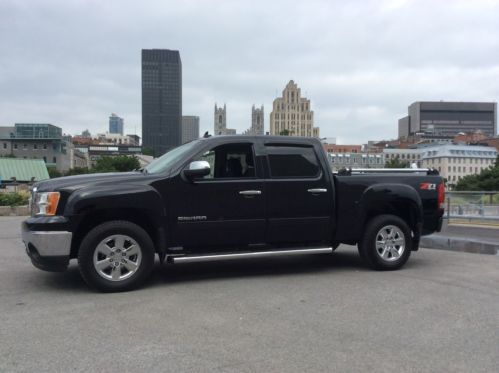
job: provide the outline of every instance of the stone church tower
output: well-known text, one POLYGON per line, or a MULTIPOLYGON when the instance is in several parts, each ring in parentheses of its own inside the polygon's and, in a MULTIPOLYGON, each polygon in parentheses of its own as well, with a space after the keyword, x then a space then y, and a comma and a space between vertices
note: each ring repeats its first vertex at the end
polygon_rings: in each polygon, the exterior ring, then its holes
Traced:
POLYGON ((261 108, 255 108, 255 105, 252 106, 251 127, 242 134, 247 135, 264 135, 264 107, 262 104, 261 108))
POLYGON ((226 105, 224 104, 223 108, 218 108, 216 103, 215 105, 214 114, 214 135, 220 135, 224 134, 226 127, 226 105))
POLYGON ((264 107, 262 104, 261 108, 256 108, 253 104, 252 111, 252 124, 251 129, 254 135, 264 135, 264 107))
POLYGON ((214 135, 216 136, 221 135, 236 134, 236 130, 227 128, 226 105, 224 104, 223 108, 219 107, 218 108, 216 103, 215 105, 214 112, 214 135))

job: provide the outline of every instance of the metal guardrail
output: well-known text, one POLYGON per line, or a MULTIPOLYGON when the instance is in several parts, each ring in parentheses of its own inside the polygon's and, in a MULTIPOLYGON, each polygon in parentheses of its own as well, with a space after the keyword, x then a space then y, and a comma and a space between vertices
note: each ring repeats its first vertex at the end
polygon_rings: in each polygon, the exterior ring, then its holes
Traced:
POLYGON ((487 191, 473 192, 464 191, 462 192, 455 192, 451 191, 446 193, 445 215, 443 216, 451 222, 464 222, 477 223, 482 222, 486 224, 499 225, 499 191, 485 192, 487 191))

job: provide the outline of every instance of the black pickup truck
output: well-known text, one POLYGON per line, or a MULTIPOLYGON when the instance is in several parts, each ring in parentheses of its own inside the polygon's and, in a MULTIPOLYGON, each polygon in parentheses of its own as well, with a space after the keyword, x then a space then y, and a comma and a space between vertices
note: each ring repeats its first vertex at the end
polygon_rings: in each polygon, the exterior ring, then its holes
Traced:
POLYGON ((444 196, 443 179, 431 170, 350 170, 334 175, 320 141, 316 139, 279 136, 221 136, 196 140, 173 149, 144 168, 133 172, 71 176, 40 182, 33 187, 31 201, 31 217, 22 223, 22 236, 27 253, 36 267, 51 271, 64 271, 72 259, 77 259, 82 277, 92 287, 102 291, 117 291, 128 290, 141 284, 151 272, 156 254, 168 263, 282 255, 332 252, 340 243, 358 244, 360 255, 369 266, 378 270, 394 270, 403 266, 412 252, 418 249, 420 237, 441 230, 444 196))

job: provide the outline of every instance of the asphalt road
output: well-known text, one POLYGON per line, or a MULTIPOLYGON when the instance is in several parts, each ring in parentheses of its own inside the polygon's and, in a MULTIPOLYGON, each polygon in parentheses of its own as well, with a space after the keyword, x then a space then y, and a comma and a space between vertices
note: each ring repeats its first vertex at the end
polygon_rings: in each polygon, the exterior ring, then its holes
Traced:
POLYGON ((354 247, 343 246, 333 255, 309 256, 264 260, 156 266, 154 274, 144 289, 118 294, 101 294, 89 292, 74 265, 64 274, 52 274, 35 269, 24 254, 19 233, 20 218, 0 218, 0 372, 138 371, 177 372, 430 372, 497 372, 499 364, 499 257, 494 256, 423 249, 413 255, 403 270, 392 272, 374 272, 363 267, 354 247))

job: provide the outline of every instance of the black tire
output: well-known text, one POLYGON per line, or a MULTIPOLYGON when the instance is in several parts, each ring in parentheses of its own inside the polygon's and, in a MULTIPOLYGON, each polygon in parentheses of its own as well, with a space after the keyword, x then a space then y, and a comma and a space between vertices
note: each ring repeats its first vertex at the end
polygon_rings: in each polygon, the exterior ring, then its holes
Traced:
POLYGON ((363 261, 370 267, 376 270, 395 270, 400 268, 406 263, 410 256, 412 247, 411 231, 406 222, 397 216, 391 215, 380 215, 373 218, 367 223, 363 238, 359 244, 359 252, 363 261), (383 237, 391 237, 393 234, 392 238, 383 240, 383 237), (382 245, 381 242, 387 242, 382 245), (404 246, 401 247, 402 241, 404 246), (390 228, 395 227, 396 229, 390 228))
POLYGON ((131 290, 139 286, 145 281, 152 271, 155 253, 153 242, 147 232, 139 226, 128 221, 120 221, 116 220, 103 223, 90 230, 81 242, 78 254, 78 261, 80 273, 87 284, 91 287, 103 292, 118 292, 131 290), (109 257, 110 264, 104 269, 96 269, 100 263, 107 262, 109 257), (102 254, 102 246, 109 252, 108 256, 102 254), (133 265, 133 269, 129 270, 128 266, 133 265), (127 249, 131 255, 126 256, 127 249), (111 249, 109 245, 115 246, 111 249), (94 264, 94 257, 97 263, 94 264), (122 240, 119 244, 117 240, 122 240), (114 273, 117 278, 113 277, 114 273))

